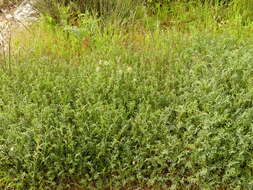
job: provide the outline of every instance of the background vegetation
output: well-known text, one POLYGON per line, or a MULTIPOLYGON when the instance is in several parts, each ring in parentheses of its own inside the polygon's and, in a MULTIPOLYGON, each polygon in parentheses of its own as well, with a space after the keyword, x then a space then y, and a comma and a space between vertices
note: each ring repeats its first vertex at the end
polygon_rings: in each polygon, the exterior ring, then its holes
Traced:
POLYGON ((234 1, 223 4, 216 1, 169 1, 167 5, 162 1, 148 1, 144 4, 134 4, 130 1, 118 1, 101 7, 93 1, 87 1, 86 8, 73 13, 83 1, 64 2, 49 4, 36 4, 43 14, 40 22, 34 24, 30 31, 21 31, 14 36, 9 52, 1 56, 0 75, 0 189, 34 190, 55 189, 182 189, 252 189, 253 155, 252 143, 253 95, 253 66, 252 16, 251 1, 234 1))

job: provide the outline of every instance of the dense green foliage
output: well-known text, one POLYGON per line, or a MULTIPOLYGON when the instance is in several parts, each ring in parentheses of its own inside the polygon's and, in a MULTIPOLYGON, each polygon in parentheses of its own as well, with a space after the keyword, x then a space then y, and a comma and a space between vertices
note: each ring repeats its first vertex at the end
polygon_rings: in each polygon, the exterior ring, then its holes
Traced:
POLYGON ((251 36, 252 24, 249 16, 242 13, 236 4, 230 7, 219 5, 187 4, 179 2, 170 7, 170 15, 166 9, 161 9, 153 16, 143 7, 136 11, 134 19, 126 16, 127 22, 118 21, 115 17, 106 23, 101 23, 101 19, 89 13, 79 15, 75 23, 68 24, 69 8, 60 7, 61 24, 52 24, 51 16, 46 16, 30 30, 16 35, 8 54, 1 55, 0 64, 0 189, 28 190, 63 189, 157 189, 252 189, 253 161, 252 127, 253 111, 253 41, 251 36))

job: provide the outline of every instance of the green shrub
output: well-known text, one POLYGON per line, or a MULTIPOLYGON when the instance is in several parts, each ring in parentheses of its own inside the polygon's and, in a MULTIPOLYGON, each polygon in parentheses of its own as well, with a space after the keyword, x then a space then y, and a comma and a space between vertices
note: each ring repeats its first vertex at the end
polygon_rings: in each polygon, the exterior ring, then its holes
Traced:
POLYGON ((85 20, 79 34, 90 40, 91 45, 82 52, 78 43, 81 38, 75 36, 78 31, 66 33, 60 28, 54 28, 52 39, 48 33, 44 39, 40 37, 41 28, 37 28, 37 32, 30 41, 29 49, 19 52, 17 57, 11 59, 17 63, 10 66, 1 65, 0 74, 0 186, 4 189, 64 189, 68 188, 93 189, 119 189, 123 187, 178 189, 193 188, 198 189, 245 188, 252 180, 252 95, 252 68, 253 52, 251 41, 221 34, 217 36, 204 33, 190 36, 179 33, 161 31, 145 34, 145 39, 141 49, 130 43, 130 35, 126 36, 116 30, 100 30, 95 20, 85 20), (130 45, 122 45, 125 39, 130 45))
MULTIPOLYGON (((169 27, 165 28, 159 19, 159 15, 151 16, 146 15, 135 23, 120 25, 110 22, 100 26, 100 19, 87 13, 79 15, 77 23, 74 27, 68 24, 52 26, 42 20, 32 28, 29 33, 19 31, 20 41, 14 41, 10 49, 11 54, 7 59, 1 57, 0 74, 0 189, 34 190, 55 189, 59 190, 72 189, 252 189, 252 154, 252 125, 253 109, 252 71, 253 52, 250 21, 244 23, 240 1, 232 6, 224 7, 197 4, 175 3, 171 8, 169 27), (221 11, 228 22, 219 27, 214 16, 221 16, 221 11)), ((59 11, 66 11, 68 17, 68 8, 59 7, 59 11)))

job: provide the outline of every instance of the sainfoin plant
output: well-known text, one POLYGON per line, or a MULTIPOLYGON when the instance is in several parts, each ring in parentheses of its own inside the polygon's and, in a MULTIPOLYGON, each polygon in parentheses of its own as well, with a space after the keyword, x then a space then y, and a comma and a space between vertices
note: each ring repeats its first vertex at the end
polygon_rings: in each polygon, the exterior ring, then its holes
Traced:
MULTIPOLYGON (((206 5, 206 13, 199 16, 193 11, 195 7, 187 7, 193 12, 185 12, 188 16, 179 17, 176 8, 187 11, 182 2, 178 2, 171 10, 175 11, 170 17, 161 19, 158 15, 153 16, 147 11, 145 18, 134 20, 134 23, 103 22, 97 17, 89 13, 80 14, 75 26, 65 23, 51 25, 45 17, 31 28, 31 32, 23 32, 13 40, 10 64, 0 64, 0 189, 34 190, 55 189, 212 189, 252 189, 252 139, 253 95, 252 80, 253 72, 252 68, 253 54, 250 23, 231 19, 221 26, 213 16, 213 10, 206 5), (236 28, 240 23, 241 31, 236 28), (198 24, 203 22, 206 28, 198 24), (197 19, 192 21, 190 16, 197 19)), ((218 13, 222 7, 216 7, 218 13)))

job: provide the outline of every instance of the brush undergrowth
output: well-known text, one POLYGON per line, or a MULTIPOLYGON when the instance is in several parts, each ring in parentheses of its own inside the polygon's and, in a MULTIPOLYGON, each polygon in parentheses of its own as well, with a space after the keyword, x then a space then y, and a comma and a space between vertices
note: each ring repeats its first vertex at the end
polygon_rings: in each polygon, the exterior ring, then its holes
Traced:
POLYGON ((253 42, 250 35, 251 27, 250 17, 244 17, 239 8, 232 14, 238 4, 228 7, 179 2, 171 5, 169 14, 162 7, 155 16, 148 15, 146 10, 136 12, 139 16, 124 23, 116 20, 101 24, 101 19, 87 14, 80 14, 74 26, 64 22, 57 24, 48 23, 48 16, 31 29, 32 33, 24 32, 16 35, 12 45, 12 54, 0 67, 0 189, 37 189, 209 189, 252 189, 253 155, 252 143, 253 133, 252 127, 253 111, 253 77, 253 42))

